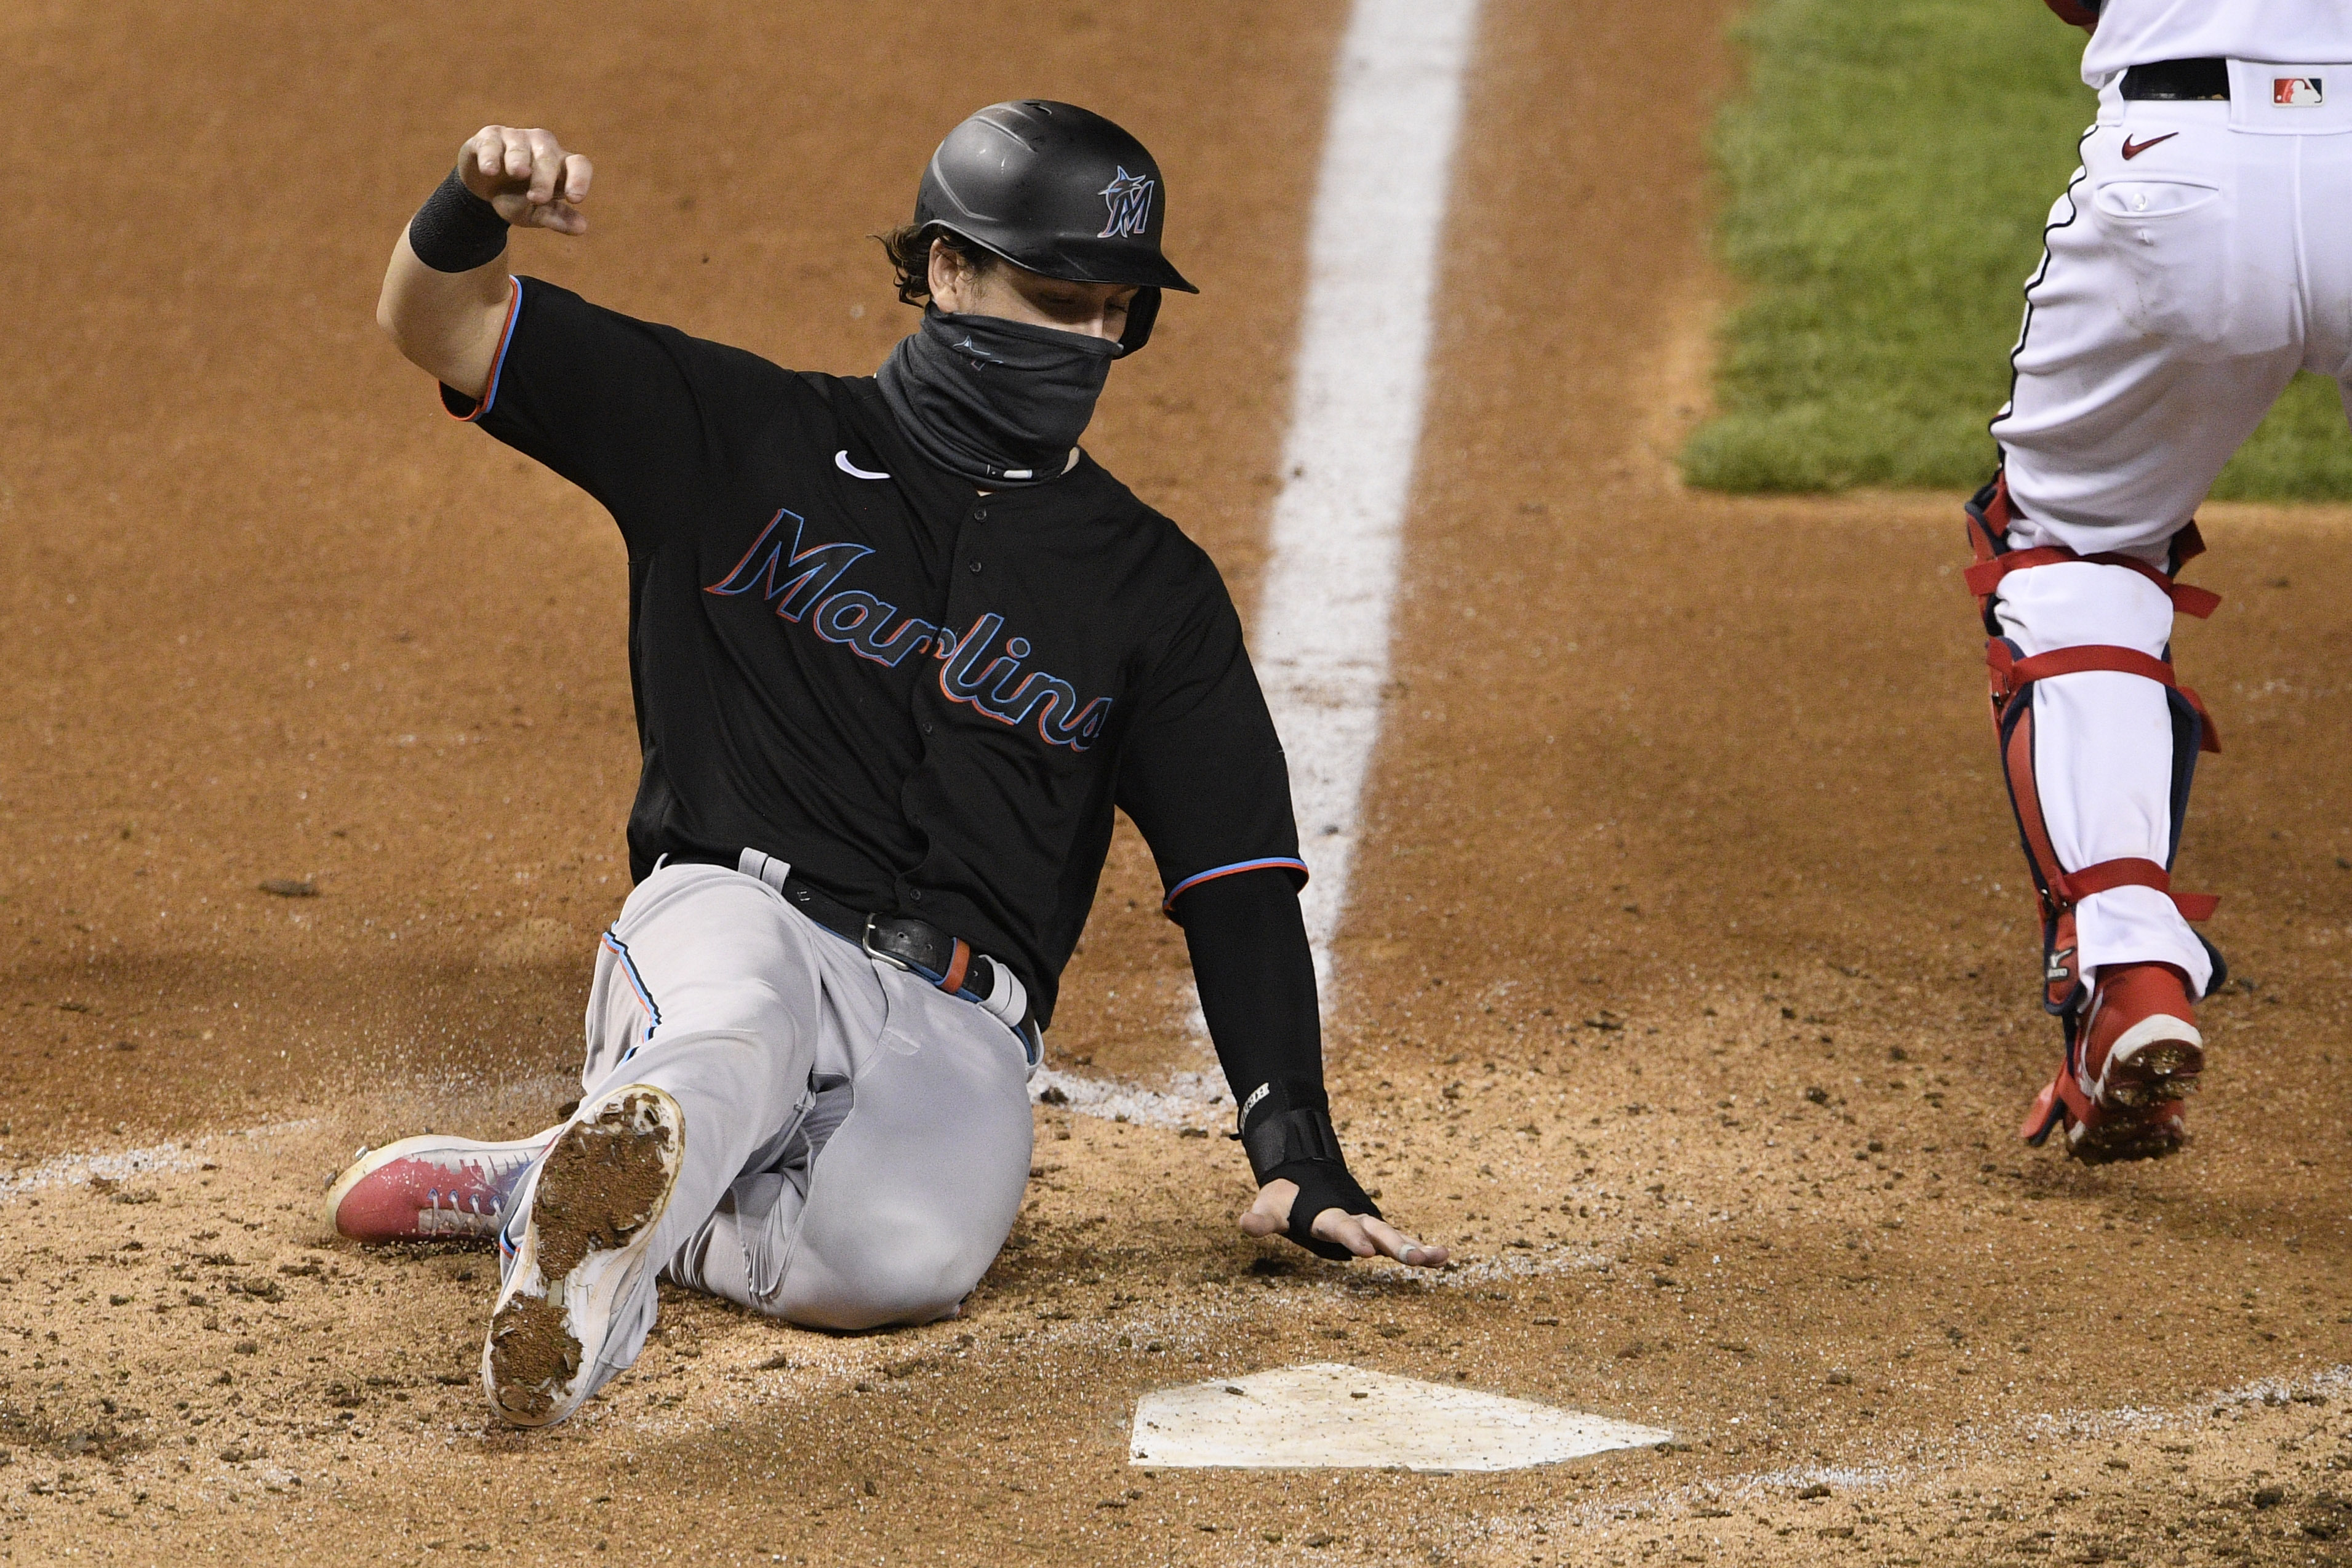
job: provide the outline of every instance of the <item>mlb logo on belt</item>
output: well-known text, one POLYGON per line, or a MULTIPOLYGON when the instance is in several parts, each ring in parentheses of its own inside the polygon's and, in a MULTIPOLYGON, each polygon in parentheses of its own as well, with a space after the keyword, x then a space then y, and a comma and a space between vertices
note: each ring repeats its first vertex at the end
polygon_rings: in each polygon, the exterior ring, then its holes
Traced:
POLYGON ((2323 78, 2274 78, 2273 86, 2273 101, 2274 105, 2297 107, 2318 106, 2324 102, 2323 78))

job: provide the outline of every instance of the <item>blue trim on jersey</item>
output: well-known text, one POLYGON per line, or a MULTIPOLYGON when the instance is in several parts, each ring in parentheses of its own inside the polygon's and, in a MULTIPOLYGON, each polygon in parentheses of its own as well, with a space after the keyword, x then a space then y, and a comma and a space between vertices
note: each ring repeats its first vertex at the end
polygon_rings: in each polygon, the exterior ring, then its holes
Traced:
POLYGON ((504 363, 520 315, 522 292, 522 279, 510 276, 510 297, 488 381, 484 395, 468 414, 454 416, 466 423, 477 422, 488 412, 494 405, 502 374, 504 363))
POLYGON ((1174 900, 1187 890, 1203 882, 1223 877, 1265 868, 1284 868, 1297 871, 1303 882, 1309 875, 1307 868, 1303 860, 1294 858, 1266 858, 1234 863, 1202 871, 1181 880, 1167 892, 1163 900, 1163 912, 1171 910, 1174 900))

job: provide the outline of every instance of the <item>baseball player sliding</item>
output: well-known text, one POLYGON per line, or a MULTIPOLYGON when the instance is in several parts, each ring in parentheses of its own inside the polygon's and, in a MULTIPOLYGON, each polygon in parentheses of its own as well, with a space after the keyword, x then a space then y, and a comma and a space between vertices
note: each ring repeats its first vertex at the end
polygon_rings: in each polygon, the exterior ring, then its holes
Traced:
POLYGON ((2051 212, 2044 261, 2028 283, 2011 398, 1990 426, 2002 450, 1999 474, 1969 506, 1977 563, 1967 575, 1985 617, 2001 758, 2044 919, 2045 1008, 2063 1021, 2065 1058, 2022 1128, 2032 1143, 2063 1128, 2069 1151, 2087 1160, 2161 1156, 2185 1141, 2182 1105, 2205 1064, 2194 1005, 2223 982, 2220 955, 2191 929, 2215 900, 2173 890, 2169 880, 2199 751, 2220 750, 2202 704, 2175 679, 2170 645, 2176 613, 2206 616, 2218 598, 2175 577, 2203 546, 2191 518, 2221 468, 2299 368, 2352 381, 2352 6, 2285 0, 2047 0, 2053 12, 2092 31, 2082 70, 2099 95, 2098 118, 2081 141, 2083 163, 2051 212))
POLYGON ((1286 769, 1224 585, 1206 555, 1076 447, 1113 362, 1145 346, 1165 289, 1193 289, 1160 252, 1166 195, 1155 160, 1118 126, 1073 105, 1028 100, 985 108, 951 132, 923 174, 913 222, 884 238, 904 299, 925 313, 873 378, 793 372, 508 272, 509 225, 579 236, 594 172, 546 130, 483 129, 400 239, 384 281, 378 318, 405 357, 438 379, 448 411, 579 484, 612 512, 629 551, 630 657, 644 767, 627 832, 635 887, 601 942, 587 1013, 582 1100, 563 1124, 514 1143, 412 1138, 361 1158, 330 1192, 333 1223, 356 1239, 494 1234, 503 1267, 481 1362, 492 1409, 520 1426, 559 1422, 635 1360, 656 1317, 658 1276, 809 1327, 854 1330, 953 1315, 1014 1222, 1031 1160, 1030 1075, 1120 808, 1142 829, 1180 923, 1260 1192, 1240 1224, 1323 1254, 1440 1265, 1447 1254, 1391 1228, 1348 1171, 1328 1113, 1286 769))

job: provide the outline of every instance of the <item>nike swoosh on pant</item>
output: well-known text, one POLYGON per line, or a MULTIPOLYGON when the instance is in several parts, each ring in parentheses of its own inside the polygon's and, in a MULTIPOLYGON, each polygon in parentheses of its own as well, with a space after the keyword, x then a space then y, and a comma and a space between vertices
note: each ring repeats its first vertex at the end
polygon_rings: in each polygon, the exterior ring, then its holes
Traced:
POLYGON ((2122 155, 2127 161, 2135 158, 2150 148, 2177 136, 2179 132, 2172 132, 2136 143, 2127 135, 2123 143, 2122 155))

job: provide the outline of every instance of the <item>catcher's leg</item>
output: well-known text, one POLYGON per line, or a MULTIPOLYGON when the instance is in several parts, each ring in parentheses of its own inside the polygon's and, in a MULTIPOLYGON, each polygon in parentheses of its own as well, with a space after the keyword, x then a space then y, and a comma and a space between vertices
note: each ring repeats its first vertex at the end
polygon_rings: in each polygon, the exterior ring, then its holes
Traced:
POLYGON ((2169 543, 2189 522, 2225 463, 2257 426, 2311 350, 2315 302, 2298 300, 2295 279, 2306 270, 2297 230, 2303 206, 2300 137, 2232 132, 2231 103, 2125 101, 2113 83, 2102 93, 2099 120, 2081 142, 2082 165, 2049 214, 2043 261, 2028 281, 2011 399, 1990 425, 2032 544, 2062 545, 2084 553, 2124 552, 2161 568, 2169 543))
POLYGON ((2171 893, 2168 879, 2205 724, 2192 695, 2176 687, 2165 658, 2178 588, 2138 565, 2063 557, 2005 574, 1989 616, 2005 635, 1990 645, 2001 750, 2017 822, 2044 914, 2045 1006, 2061 1018, 2067 1049, 2059 1072, 2030 1112, 2023 1134, 2034 1143, 2063 1127, 2070 1151, 2087 1159, 2166 1153, 2182 1140, 2179 1099, 2195 1082, 2204 1058, 2192 1003, 2219 978, 2218 959, 2187 922, 2209 911, 2210 900, 2171 893))

